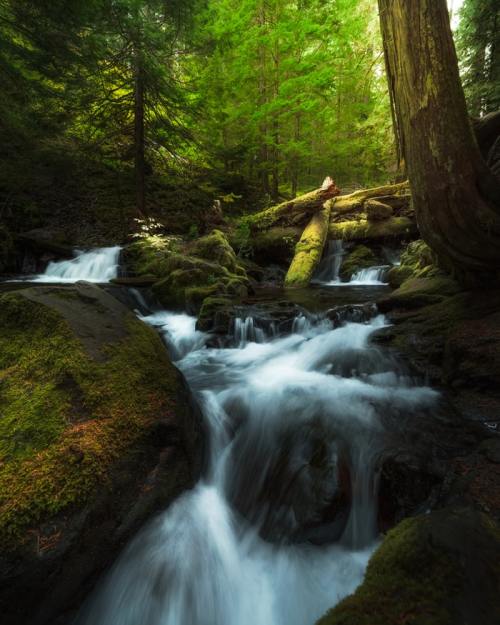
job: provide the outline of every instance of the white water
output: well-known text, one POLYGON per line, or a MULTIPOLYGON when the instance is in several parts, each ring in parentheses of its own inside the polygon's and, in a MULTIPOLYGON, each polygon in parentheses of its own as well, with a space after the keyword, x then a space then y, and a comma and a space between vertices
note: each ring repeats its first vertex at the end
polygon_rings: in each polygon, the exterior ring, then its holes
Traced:
POLYGON ((388 284, 382 280, 384 280, 384 276, 389 268, 386 264, 383 266, 377 266, 359 270, 353 274, 348 284, 353 285, 364 285, 368 286, 377 285, 384 285, 388 284))
POLYGON ((316 272, 313 282, 333 284, 341 283, 339 276, 339 274, 344 254, 343 244, 342 240, 330 240, 328 243, 327 251, 316 272))
POLYGON ((87 625, 311 625, 328 609, 358 586, 376 542, 376 481, 373 468, 383 444, 382 416, 392 413, 397 417, 418 407, 432 406, 437 394, 428 388, 415 387, 391 368, 382 353, 369 344, 370 335, 385 322, 380 316, 368 324, 349 323, 335 331, 327 321, 312 322, 298 317, 292 335, 260 343, 238 340, 239 348, 213 349, 203 346, 207 336, 195 330, 195 318, 163 312, 143 318, 161 331, 201 404, 210 435, 210 454, 205 476, 193 490, 183 495, 130 543, 77 622, 87 625), (335 494, 340 484, 339 459, 343 453, 349 464, 352 499, 337 542, 316 546, 310 543, 291 544, 298 528, 316 517, 335 494), (266 532, 275 542, 263 541, 258 532, 266 532), (318 449, 322 454, 322 462, 316 461, 318 449))
POLYGON ((37 282, 58 283, 73 283, 81 280, 90 282, 101 283, 105 283, 117 277, 119 266, 119 259, 121 247, 116 246, 114 247, 101 248, 86 252, 77 251, 75 259, 53 262, 49 263, 44 273, 37 276, 29 281, 37 282))

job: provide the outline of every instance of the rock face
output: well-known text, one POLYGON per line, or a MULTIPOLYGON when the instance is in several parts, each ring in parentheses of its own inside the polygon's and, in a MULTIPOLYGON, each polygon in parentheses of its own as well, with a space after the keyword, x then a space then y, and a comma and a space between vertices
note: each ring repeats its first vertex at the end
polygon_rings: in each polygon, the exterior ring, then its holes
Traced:
POLYGON ((152 513, 167 506, 172 499, 194 483, 200 471, 203 439, 200 414, 192 401, 180 372, 172 365, 158 336, 111 296, 95 286, 83 283, 70 287, 35 287, 2 296, 0 306, 0 378, 2 382, 0 434, 0 607, 3 625, 51 625, 64 615, 69 616, 128 539, 152 513))
POLYGON ((447 508, 404 521, 389 533, 369 563, 364 582, 354 594, 344 600, 319 621, 316 625, 397 625, 406 624, 459 625, 491 625, 500 622, 500 603, 498 599, 500 584, 500 527, 485 515, 471 509, 447 508))

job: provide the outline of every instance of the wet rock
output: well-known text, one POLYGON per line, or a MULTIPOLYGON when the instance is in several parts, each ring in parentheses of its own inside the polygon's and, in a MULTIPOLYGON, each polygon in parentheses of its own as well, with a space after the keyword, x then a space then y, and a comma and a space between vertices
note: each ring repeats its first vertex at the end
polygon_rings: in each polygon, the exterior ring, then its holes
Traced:
POLYGON ((200 472, 203 440, 200 415, 178 370, 170 363, 159 337, 109 294, 94 285, 81 283, 70 287, 38 287, 18 291, 1 297, 0 316, 0 367, 2 382, 0 453, 0 608, 4 625, 48 625, 78 604, 126 541, 146 519, 192 485, 200 472))
POLYGON ((372 249, 364 245, 357 245, 343 258, 340 270, 340 278, 345 281, 348 281, 354 273, 360 270, 380 264, 380 261, 375 254, 372 249))
POLYGON ((350 505, 350 473, 347 446, 318 420, 275 432, 272 442, 262 440, 258 432, 248 429, 242 423, 237 431, 230 461, 233 465, 232 478, 228 488, 228 496, 239 512, 260 530, 261 537, 274 542, 333 542, 341 536, 346 524, 350 505))
POLYGON ((369 563, 364 582, 354 594, 344 600, 318 621, 317 625, 345 625, 349 623, 377 625, 399 625, 403 623, 427 623, 463 625, 492 625, 500 621, 500 605, 498 601, 500 548, 500 528, 488 516, 470 508, 447 508, 404 521, 389 533, 369 563))

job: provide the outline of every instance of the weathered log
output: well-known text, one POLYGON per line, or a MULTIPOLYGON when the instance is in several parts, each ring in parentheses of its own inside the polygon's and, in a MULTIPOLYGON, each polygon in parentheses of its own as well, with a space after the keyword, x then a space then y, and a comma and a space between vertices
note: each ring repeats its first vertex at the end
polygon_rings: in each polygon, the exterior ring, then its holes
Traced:
POLYGON ((309 283, 315 270, 321 259, 325 242, 328 234, 331 208, 330 203, 326 203, 323 209, 314 215, 308 225, 305 229, 300 240, 297 244, 295 250, 295 255, 287 273, 285 280, 285 287, 306 287, 309 283))
POLYGON ((313 213, 320 211, 326 201, 339 195, 340 191, 332 179, 328 177, 319 189, 269 208, 246 218, 248 224, 255 230, 261 230, 276 226, 298 225, 299 221, 304 221, 313 213))
POLYGON ((368 221, 382 221, 389 218, 393 216, 393 208, 388 204, 381 201, 377 199, 371 199, 365 201, 364 207, 367 217, 368 221))
POLYGON ((344 221, 336 223, 330 223, 328 238, 333 239, 349 241, 359 241, 379 239, 381 240, 395 238, 404 239, 416 235, 418 231, 416 224, 411 220, 406 217, 392 217, 383 221, 369 221, 365 219, 360 220, 344 221))
POLYGON ((363 209, 363 205, 366 200, 388 196, 396 196, 400 195, 404 197, 407 193, 409 189, 409 183, 406 181, 402 183, 357 191, 348 195, 335 197, 332 214, 343 214, 363 209))

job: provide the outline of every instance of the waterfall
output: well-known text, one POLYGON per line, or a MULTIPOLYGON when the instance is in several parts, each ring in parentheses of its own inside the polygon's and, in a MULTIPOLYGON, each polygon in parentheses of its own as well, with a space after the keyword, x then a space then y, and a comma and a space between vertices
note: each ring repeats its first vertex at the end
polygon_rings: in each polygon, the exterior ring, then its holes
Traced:
POLYGON ((344 253, 342 240, 330 240, 328 244, 326 252, 317 270, 314 278, 314 282, 327 283, 340 283, 339 274, 344 253))
POLYGON ((117 277, 119 266, 119 259, 121 247, 116 246, 114 247, 100 248, 92 250, 88 252, 76 251, 76 255, 74 259, 49 263, 44 273, 35 277, 32 281, 37 282, 62 283, 73 283, 81 280, 98 283, 105 283, 117 277))
POLYGON ((384 317, 375 317, 368 323, 347 323, 334 330, 331 324, 298 316, 291 335, 265 340, 255 332, 255 319, 242 317, 238 322, 237 346, 230 348, 207 347, 206 335, 195 330, 195 318, 164 311, 142 318, 161 331, 201 406, 210 438, 208 465, 198 485, 180 497, 134 538, 76 620, 82 625, 309 625, 361 583, 368 560, 377 542, 375 465, 385 443, 383 419, 391 415, 396 419, 413 410, 431 409, 438 394, 427 388, 413 385, 381 351, 370 344, 370 336, 385 324, 384 317), (320 524, 326 506, 332 512, 320 524))
POLYGON ((353 285, 383 285, 388 283, 383 282, 384 277, 390 266, 384 265, 382 266, 375 266, 359 270, 353 274, 348 284, 353 285))

